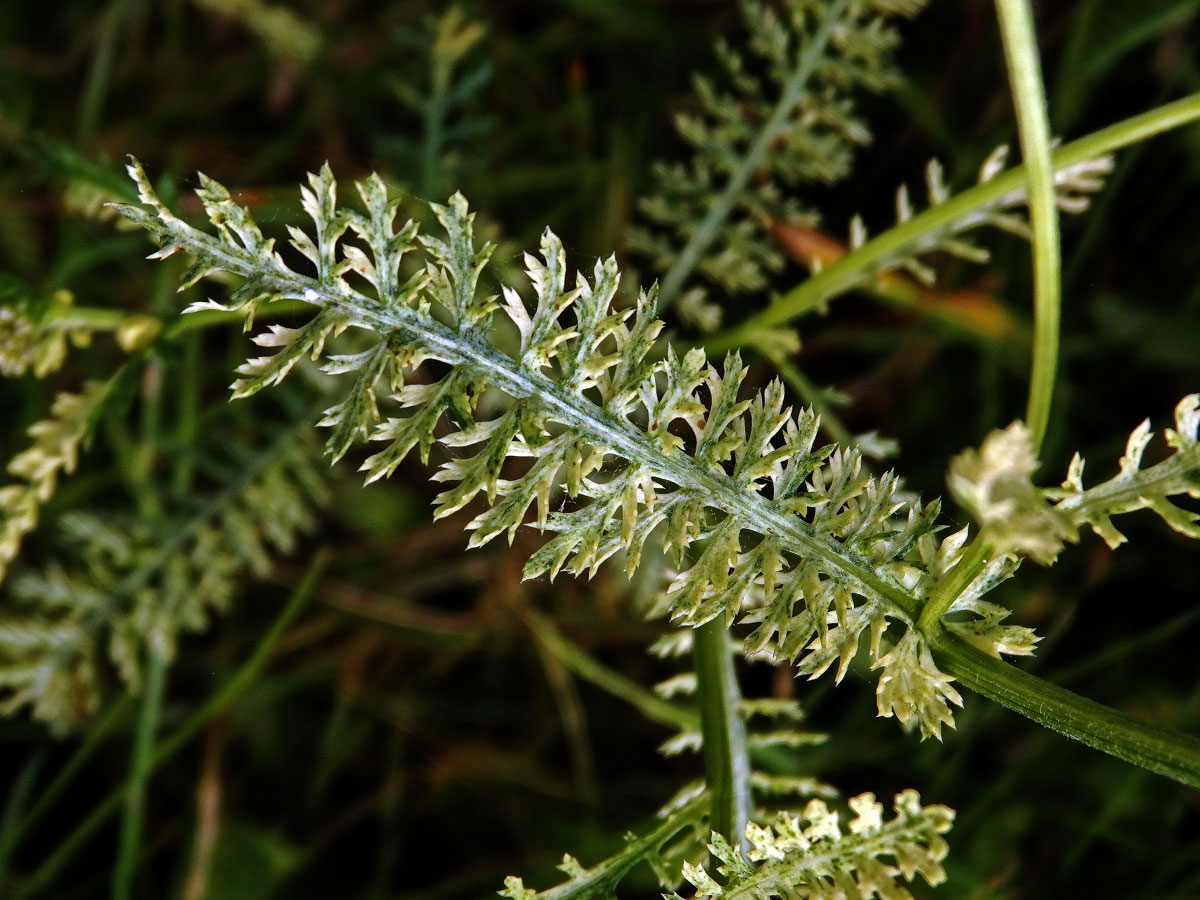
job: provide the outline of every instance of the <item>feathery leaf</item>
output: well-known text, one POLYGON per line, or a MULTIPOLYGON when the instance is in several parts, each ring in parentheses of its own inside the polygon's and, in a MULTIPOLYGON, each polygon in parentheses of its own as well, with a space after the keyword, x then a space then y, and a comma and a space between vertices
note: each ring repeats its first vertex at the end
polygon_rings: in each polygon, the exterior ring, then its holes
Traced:
POLYGON ((471 214, 460 195, 435 210, 446 236, 418 236, 393 222, 395 210, 377 179, 359 186, 373 225, 344 228, 362 214, 334 208, 335 187, 326 169, 311 178, 303 203, 314 220, 316 239, 293 232, 293 244, 315 265, 317 277, 292 271, 225 189, 205 178, 200 192, 218 236, 193 229, 163 209, 137 164, 130 168, 153 215, 140 206, 122 209, 159 238, 165 253, 184 248, 196 258, 195 271, 223 270, 246 279, 229 304, 251 318, 258 301, 278 297, 300 298, 318 309, 311 321, 295 329, 268 328, 255 341, 277 352, 243 367, 239 393, 281 381, 301 356, 312 356, 329 372, 353 377, 348 397, 327 412, 330 455, 341 456, 357 435, 386 445, 363 462, 368 482, 390 473, 413 448, 427 461, 435 441, 452 453, 433 477, 449 486, 437 499, 438 515, 449 514, 482 494, 492 506, 471 521, 473 546, 523 525, 531 507, 536 526, 554 535, 526 564, 525 576, 593 573, 605 560, 623 552, 627 571, 637 567, 642 546, 657 528, 677 571, 664 597, 664 610, 679 625, 694 627, 716 617, 756 624, 749 646, 798 660, 801 671, 816 677, 836 662, 842 676, 867 631, 872 662, 883 671, 878 696, 880 712, 936 737, 957 699, 914 624, 936 581, 958 561, 962 543, 952 543, 938 572, 930 574, 927 560, 937 554, 936 503, 921 505, 899 491, 896 476, 869 477, 856 450, 814 446, 818 418, 810 411, 786 410, 781 385, 744 397, 745 370, 734 353, 721 368, 708 364, 703 353, 655 346, 654 292, 643 292, 632 309, 614 307, 618 274, 611 258, 569 282, 561 242, 547 231, 539 255, 525 260, 536 299, 531 309, 511 287, 496 296, 479 288, 491 247, 475 247, 471 214), (357 355, 333 353, 327 344, 347 328, 371 336, 375 349, 357 355), (503 315, 517 327, 521 345, 512 356, 488 341, 494 318, 503 315), (485 390, 508 396, 510 403, 491 418, 477 418, 477 398, 485 390), (424 274, 405 254, 426 247, 424 274), (561 491, 570 501, 552 512, 550 498, 561 491), (400 266, 416 266, 419 273, 401 282, 400 266))

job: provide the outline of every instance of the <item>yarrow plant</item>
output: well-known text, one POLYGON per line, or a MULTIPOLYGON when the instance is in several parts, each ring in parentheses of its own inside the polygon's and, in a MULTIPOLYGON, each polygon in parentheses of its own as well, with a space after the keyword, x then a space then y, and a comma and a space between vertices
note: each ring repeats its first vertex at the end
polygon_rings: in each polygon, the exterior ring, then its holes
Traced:
MULTIPOLYGON (((965 530, 942 540, 936 537, 938 506, 901 497, 894 475, 867 476, 858 451, 814 446, 818 423, 811 411, 789 412, 779 382, 748 398, 740 390, 747 371, 734 353, 717 369, 698 351, 679 352, 656 341, 663 325, 653 317, 654 292, 643 291, 632 308, 614 307, 619 275, 611 257, 569 283, 562 243, 549 231, 526 262, 534 305, 507 285, 499 298, 478 288, 492 247, 476 245, 467 203, 459 194, 435 211, 445 236, 419 236, 415 224, 395 222, 396 204, 376 176, 357 185, 365 213, 338 207, 335 181, 326 167, 301 192, 314 231, 291 229, 292 245, 314 267, 311 275, 292 268, 222 185, 203 178, 199 195, 217 232, 213 237, 188 225, 164 207, 136 162, 130 168, 143 205, 120 209, 160 241, 159 259, 184 251, 194 259, 184 284, 220 271, 243 280, 228 302, 205 301, 190 308, 240 311, 250 321, 268 303, 291 299, 313 305, 316 314, 301 327, 269 326, 254 342, 274 352, 243 364, 233 394, 244 397, 283 380, 301 359, 316 360, 328 375, 349 376, 349 392, 320 419, 333 432, 326 449, 336 460, 359 438, 381 446, 361 464, 369 482, 390 473, 414 449, 426 461, 435 441, 457 452, 433 476, 452 485, 437 497, 435 516, 450 515, 482 494, 493 505, 470 523, 472 546, 515 531, 526 521, 554 535, 525 565, 526 577, 589 572, 617 553, 631 573, 651 536, 659 531, 676 570, 662 603, 674 623, 691 629, 751 622, 750 650, 794 660, 814 678, 836 665, 844 677, 866 632, 872 668, 879 670, 878 710, 935 737, 962 699, 934 657, 937 645, 963 639, 956 653, 1028 654, 1036 641, 1028 628, 1005 624, 1006 610, 979 598, 1015 570, 1020 555, 1048 564, 1084 524, 1112 535, 1111 516, 1143 505, 1155 509, 1180 531, 1196 536, 1195 517, 1167 503, 1170 495, 1197 492, 1197 396, 1182 401, 1169 440, 1179 456, 1137 472, 1149 427, 1138 428, 1115 481, 1085 491, 1077 461, 1063 493, 1039 491, 1030 480, 1035 464, 1028 430, 1017 423, 954 461, 950 487, 981 523, 974 546, 989 545, 991 556, 975 569, 965 530), (946 598, 947 585, 956 585, 945 611, 969 615, 935 631, 921 624, 946 598), (364 333, 368 345, 350 354, 328 352, 332 341, 350 328, 364 333), (477 417, 478 399, 489 390, 508 395, 507 409, 489 418, 477 417), (496 334, 495 316, 507 317, 517 335, 507 349, 496 334), (577 508, 552 512, 551 498, 561 489, 577 508)), ((690 869, 703 896, 715 896, 712 880, 690 869)), ((736 864, 725 874, 752 875, 736 864)), ((734 864, 724 844, 716 856, 734 864)))
MULTIPOLYGON (((220 283, 211 297, 187 305, 182 321, 240 319, 258 349, 237 365, 231 396, 245 399, 303 378, 322 392, 319 413, 298 414, 252 466, 231 459, 210 499, 145 510, 149 522, 71 512, 58 521, 77 559, 24 570, 10 587, 18 608, 0 622, 0 684, 7 712, 23 709, 64 731, 100 710, 106 671, 123 691, 159 696, 180 638, 225 608, 244 574, 265 575, 311 525, 330 495, 307 441, 311 426, 325 430, 324 454, 331 465, 355 459, 368 486, 417 458, 438 485, 434 519, 467 511, 470 548, 502 538, 525 549, 525 580, 591 577, 607 564, 631 577, 665 571, 649 609, 662 620, 661 656, 690 656, 690 665, 648 698, 621 684, 651 716, 678 729, 663 752, 700 751, 705 778, 682 789, 646 832, 594 865, 565 855, 562 884, 538 891, 513 874, 499 892, 512 900, 611 897, 634 866, 649 864, 664 889, 696 898, 908 898, 915 879, 941 884, 954 812, 904 789, 887 812, 871 792, 840 801, 816 778, 765 771, 753 751, 820 743, 793 700, 744 696, 740 667, 767 659, 811 680, 856 672, 872 680, 876 712, 921 739, 944 740, 968 689, 1094 748, 1191 786, 1200 786, 1200 742, 1102 706, 1013 667, 1005 658, 1032 656, 1040 639, 995 592, 1027 563, 1049 567, 1090 529, 1114 549, 1125 540, 1113 517, 1148 508, 1181 536, 1200 538, 1200 519, 1180 498, 1200 498, 1200 394, 1179 401, 1162 460, 1142 465, 1153 434, 1147 420, 1131 434, 1116 476, 1087 488, 1078 454, 1059 487, 1037 484, 1057 339, 1057 212, 1081 212, 1112 168, 1115 149, 1200 116, 1196 97, 1055 150, 1042 109, 1016 95, 1023 166, 1006 169, 1007 148, 988 155, 975 186, 954 196, 936 162, 926 169, 929 206, 919 213, 901 188, 894 227, 871 238, 859 217, 835 257, 811 256, 812 277, 723 333, 715 293, 760 295, 784 263, 783 231, 817 223, 793 194, 803 183, 835 184, 869 135, 852 108, 857 93, 893 87, 897 23, 924 5, 903 0, 793 0, 742 5, 747 47, 718 46, 728 93, 704 77, 695 82, 702 112, 677 123, 693 152, 688 162, 664 167, 631 240, 663 280, 635 287, 611 255, 574 274, 562 240, 549 228, 524 259, 524 278, 501 276, 463 193, 429 204, 429 226, 401 216, 405 198, 376 173, 341 191, 327 163, 299 191, 305 225, 287 225, 285 244, 223 185, 201 173, 196 193, 209 224, 200 228, 175 211, 135 158, 127 165, 137 198, 111 207, 157 242, 151 258, 175 265, 181 292, 220 283), (903 271, 930 285, 938 280, 936 253, 986 263, 976 232, 988 225, 1031 240, 1036 272, 1030 412, 949 461, 947 489, 971 523, 952 529, 940 500, 921 500, 894 471, 877 472, 860 441, 825 442, 832 423, 789 395, 789 381, 757 379, 753 356, 788 365, 794 316, 903 271), (669 333, 659 311, 676 301, 681 321, 710 334, 702 348, 669 333)), ((99 411, 128 376, 123 372, 59 397, 7 469, 15 482, 0 489, 0 579, 79 455, 99 411)), ((5 375, 56 368, 85 324, 25 301, 0 317, 5 375)), ((1015 95, 1037 69, 1025 0, 996 2, 1015 95)), ((441 123, 452 69, 484 35, 456 9, 429 33, 455 40, 424 111, 441 123)), ((134 355, 159 337, 155 324, 138 318, 102 324, 134 355)), ((131 814, 116 881, 127 896, 138 817, 131 814)), ((528 614, 547 652, 571 656, 551 623, 528 614)), ((427 143, 421 185, 440 185, 441 143, 427 143)), ((153 712, 138 733, 153 734, 153 712)))

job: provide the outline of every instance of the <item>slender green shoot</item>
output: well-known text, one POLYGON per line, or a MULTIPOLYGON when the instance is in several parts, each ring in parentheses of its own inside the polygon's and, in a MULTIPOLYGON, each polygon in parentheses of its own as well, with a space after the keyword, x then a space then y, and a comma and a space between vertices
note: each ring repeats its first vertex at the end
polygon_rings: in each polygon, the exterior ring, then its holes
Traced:
POLYGON ((928 636, 933 636, 941 630, 941 618, 948 611, 955 601, 980 573, 987 564, 991 549, 988 544, 980 535, 976 535, 963 557, 938 584, 934 592, 922 607, 918 622, 918 628, 928 636))
MULTIPOLYGON (((820 309, 832 298, 851 289, 860 282, 862 273, 884 262, 920 240, 924 235, 937 231, 1012 192, 1028 186, 1030 178, 1028 167, 1023 165, 1004 172, 914 216, 907 221, 882 233, 839 259, 783 295, 768 307, 739 324, 705 341, 705 349, 711 354, 719 354, 738 347, 757 346, 765 333, 807 313, 820 309)), ((1068 168, 1200 120, 1200 97, 1198 93, 1122 121, 1058 148, 1051 156, 1056 171, 1068 168)))
POLYGON ((146 683, 135 733, 130 775, 125 784, 125 811, 122 823, 116 866, 114 870, 112 896, 114 900, 131 900, 134 894, 134 883, 143 840, 146 796, 153 765, 154 746, 161 716, 168 667, 167 654, 159 650, 151 650, 146 672, 146 683))
POLYGON ((1148 725, 1128 715, 1073 693, 997 659, 944 631, 930 639, 937 665, 968 688, 1050 729, 1124 761, 1160 774, 1186 785, 1200 788, 1200 738, 1148 725))
POLYGON ((548 618, 530 609, 524 617, 541 649, 551 655, 575 675, 628 704, 648 719, 668 727, 691 731, 700 730, 700 719, 693 711, 665 700, 636 682, 602 664, 562 634, 548 618))
POLYGON ((1035 28, 1029 0, 995 0, 1017 122, 1022 155, 1029 173, 1028 197, 1032 238, 1034 281, 1034 329, 1032 363, 1026 418, 1035 450, 1040 448, 1047 428, 1055 381, 1059 343, 1061 295, 1061 252, 1053 166, 1050 145, 1050 131, 1035 28))
POLYGON ((83 741, 47 787, 39 792, 32 806, 19 821, 5 827, 0 834, 0 889, 5 887, 9 861, 13 852, 27 834, 53 809, 56 802, 82 771, 85 766, 116 726, 123 722, 133 706, 133 697, 123 696, 111 705, 89 728, 83 741))
POLYGON ((9 863, 14 842, 10 836, 19 833, 17 824, 29 804, 39 775, 46 761, 47 751, 43 749, 31 755, 13 779, 12 787, 4 804, 3 812, 0 816, 0 891, 8 883, 9 871, 9 863))
POLYGON ((714 197, 705 217, 699 224, 662 279, 659 294, 659 308, 665 308, 671 304, 719 232, 721 225, 733 210, 739 196, 769 153, 773 143, 784 128, 793 109, 803 96, 805 85, 817 70, 834 29, 841 22, 849 0, 835 0, 826 12, 821 27, 806 46, 791 77, 785 85, 778 103, 742 159, 731 173, 722 191, 714 197))

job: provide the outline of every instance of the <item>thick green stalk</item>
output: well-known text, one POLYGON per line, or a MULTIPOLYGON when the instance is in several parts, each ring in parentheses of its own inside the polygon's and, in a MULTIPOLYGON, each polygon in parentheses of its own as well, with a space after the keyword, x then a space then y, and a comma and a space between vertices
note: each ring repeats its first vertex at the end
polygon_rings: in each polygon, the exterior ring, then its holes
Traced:
POLYGON ((1061 260, 1059 226, 1054 177, 1050 146, 1050 131, 1035 28, 1029 0, 995 0, 1018 126, 1019 141, 1029 177, 1028 197, 1032 238, 1034 281, 1034 327, 1032 363, 1026 418, 1035 450, 1040 448, 1048 423, 1056 373, 1059 342, 1061 294, 1061 260))
POLYGON ((152 649, 146 671, 146 683, 135 733, 130 775, 125 784, 125 812, 122 824, 116 864, 114 869, 112 894, 113 900, 129 900, 133 895, 133 885, 141 850, 144 825, 146 792, 153 767, 153 751, 161 715, 168 664, 165 651, 152 649))
POLYGON ((1200 787, 1200 739, 1147 725, 1123 713, 1073 693, 990 656, 943 631, 930 639, 935 659, 942 670, 958 679, 964 686, 1050 729, 1117 758, 1193 787, 1200 787))
MULTIPOLYGON (((715 354, 757 343, 759 334, 821 307, 832 298, 858 285, 863 273, 899 255, 927 235, 948 227, 955 222, 1029 184, 1029 169, 1023 165, 1002 173, 914 216, 907 221, 884 232, 802 282, 759 313, 706 341, 705 348, 715 354)), ((1104 155, 1200 120, 1200 94, 1193 95, 1120 122, 1059 148, 1052 155, 1053 168, 1061 170, 1104 155)))
POLYGON ((706 783, 711 799, 710 828, 727 838, 733 844, 748 847, 744 833, 751 814, 750 771, 745 725, 741 709, 741 695, 724 618, 718 617, 693 630, 693 656, 697 679, 697 692, 700 708, 702 747, 706 783))
POLYGON ((779 101, 721 191, 712 202, 704 218, 699 224, 662 279, 659 296, 659 308, 665 308, 674 300, 729 216, 754 173, 765 161, 772 145, 784 128, 796 105, 803 97, 806 83, 818 67, 834 29, 841 19, 849 0, 835 0, 827 11, 820 27, 802 51, 794 71, 783 88, 779 101))

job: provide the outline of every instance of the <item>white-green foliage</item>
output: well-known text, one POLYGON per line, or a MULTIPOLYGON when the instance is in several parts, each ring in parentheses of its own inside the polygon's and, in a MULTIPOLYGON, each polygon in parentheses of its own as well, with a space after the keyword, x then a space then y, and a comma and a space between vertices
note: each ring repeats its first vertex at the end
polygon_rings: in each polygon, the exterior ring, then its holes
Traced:
MULTIPOLYGON (((389 474, 414 447, 426 459, 435 440, 453 452, 434 477, 451 485, 437 499, 437 516, 450 514, 483 494, 493 505, 471 522, 473 546, 516 531, 532 508, 532 524, 555 535, 525 564, 526 577, 591 572, 618 552, 631 572, 650 533, 659 530, 677 574, 667 594, 666 608, 677 625, 696 626, 715 617, 755 623, 750 646, 792 659, 814 678, 836 663, 841 678, 867 632, 872 664, 880 671, 879 710, 926 735, 938 735, 959 698, 934 663, 914 620, 936 583, 961 557, 961 543, 940 544, 934 536, 938 503, 922 505, 899 495, 895 475, 869 478, 856 451, 815 446, 817 419, 809 410, 792 415, 778 382, 747 398, 741 388, 748 372, 732 354, 718 370, 697 349, 682 353, 658 344, 653 293, 642 292, 632 310, 613 307, 619 277, 613 259, 597 262, 591 280, 579 274, 570 286, 562 244, 548 231, 539 256, 525 260, 537 300, 531 309, 511 287, 498 296, 478 288, 491 248, 473 246, 472 217, 460 195, 436 210, 446 238, 418 237, 412 223, 396 229, 395 204, 375 177, 358 185, 366 213, 337 208, 335 183, 327 168, 311 176, 302 201, 315 226, 313 237, 291 228, 293 246, 309 261, 313 275, 294 271, 225 189, 205 178, 198 192, 218 233, 215 238, 189 226, 162 206, 139 167, 130 167, 145 206, 122 208, 162 242, 157 258, 184 250, 196 259, 184 284, 219 270, 245 279, 227 302, 192 305, 242 310, 249 321, 258 305, 278 297, 301 299, 317 308, 312 320, 298 328, 271 327, 254 339, 275 352, 242 365, 234 394, 245 395, 281 380, 304 356, 353 381, 347 398, 327 411, 332 456, 340 456, 356 436, 381 446, 362 463, 369 480, 389 474), (354 356, 326 352, 326 341, 351 326, 375 340, 354 356), (520 343, 510 354, 489 339, 498 312, 518 329, 520 343), (491 418, 475 419, 476 400, 485 392, 498 392, 512 401, 491 418), (571 503, 552 512, 552 498, 562 489, 571 503)), ((995 632, 994 647, 1013 646, 1002 632, 995 632)))
POLYGON ((1173 453, 1157 464, 1142 469, 1142 458, 1154 435, 1147 418, 1130 435, 1116 476, 1088 490, 1083 485, 1084 461, 1078 454, 1071 460, 1067 477, 1060 488, 1038 489, 1031 481, 1037 462, 1028 430, 1019 422, 987 435, 979 450, 966 450, 952 461, 948 478, 950 490, 982 527, 983 535, 995 552, 992 580, 1017 556, 1027 556, 1043 564, 1051 564, 1067 542, 1077 541, 1081 528, 1090 527, 1114 549, 1126 540, 1111 522, 1112 516, 1142 509, 1152 510, 1178 533, 1200 539, 1200 515, 1173 503, 1171 498, 1181 496, 1200 497, 1200 395, 1191 394, 1181 400, 1175 410, 1175 427, 1163 433, 1173 453))
POLYGON ((17 555, 24 537, 36 528, 41 508, 54 493, 60 475, 72 473, 77 463, 81 446, 90 431, 91 425, 108 392, 111 382, 89 382, 79 394, 61 392, 51 406, 50 417, 31 426, 28 432, 34 443, 8 462, 7 473, 20 480, 0 488, 0 582, 4 579, 9 567, 17 555))
POLYGON ((847 803, 853 815, 843 827, 840 815, 821 798, 811 798, 800 813, 781 812, 766 824, 751 823, 746 831, 748 849, 744 856, 721 834, 712 833, 707 848, 717 862, 718 881, 703 866, 687 860, 704 854, 696 842, 708 800, 700 794, 672 811, 663 813, 663 823, 643 837, 627 835, 625 848, 590 869, 567 854, 559 868, 569 877, 564 883, 540 892, 527 887, 521 878, 510 875, 499 895, 515 900, 584 900, 613 897, 618 882, 638 863, 650 864, 664 889, 677 886, 682 879, 695 887, 694 900, 717 898, 841 898, 878 896, 887 900, 904 900, 912 896, 899 880, 911 881, 918 874, 932 886, 946 880, 942 864, 949 848, 943 836, 953 824, 954 812, 942 805, 921 806, 919 795, 910 789, 895 796, 893 819, 884 820, 884 808, 870 792, 851 798, 847 803))
POLYGON ((224 611, 246 575, 266 576, 276 554, 291 552, 299 534, 313 526, 313 506, 324 494, 321 476, 312 468, 313 449, 303 435, 289 434, 284 441, 245 463, 221 492, 191 514, 164 521, 119 520, 89 512, 66 513, 56 524, 66 553, 40 570, 23 572, 13 578, 4 615, 0 619, 0 710, 8 714, 25 706, 59 733, 83 723, 100 705, 111 666, 125 691, 140 691, 143 666, 150 655, 173 660, 178 635, 203 629, 211 612, 224 611))
POLYGON ((1144 508, 1154 511, 1173 529, 1187 537, 1200 538, 1200 516, 1171 502, 1170 497, 1186 495, 1194 499, 1200 495, 1200 394, 1191 394, 1181 400, 1175 410, 1175 427, 1164 432, 1167 444, 1174 452, 1162 461, 1145 469, 1141 468, 1143 455, 1153 436, 1148 419, 1142 422, 1130 435, 1118 474, 1107 481, 1085 491, 1082 479, 1085 461, 1076 453, 1061 489, 1046 492, 1058 500, 1055 510, 1069 517, 1076 527, 1089 526, 1113 548, 1125 542, 1125 537, 1112 525, 1111 516, 1144 508))
MULTIPOLYGON (((923 283, 932 284, 936 279, 935 273, 920 257, 926 254, 940 252, 974 263, 986 263, 990 257, 989 251, 972 240, 972 233, 982 228, 993 227, 1029 240, 1031 234, 1025 211, 1028 205, 1027 189, 1021 186, 992 202, 974 209, 941 228, 922 233, 918 240, 887 256, 862 271, 858 284, 865 283, 881 272, 899 269, 907 271, 923 283)), ((1056 200, 1059 211, 1070 214, 1080 214, 1090 206, 1090 196, 1103 188, 1105 177, 1111 173, 1114 164, 1112 156, 1103 156, 1055 171, 1056 200)), ((951 197, 941 164, 932 159, 926 167, 925 178, 928 201, 931 206, 947 202, 951 197)), ((981 166, 978 175, 978 184, 984 184, 997 176, 1004 170, 1009 154, 1008 145, 1001 145, 990 154, 981 166)), ((895 200, 896 224, 901 225, 913 217, 915 210, 907 185, 902 185, 897 191, 895 200)), ((850 225, 849 245, 852 251, 867 243, 869 235, 861 216, 855 216, 850 225)), ((819 262, 813 268, 819 270, 819 262)))
POLYGON ((981 526, 984 537, 996 553, 1004 555, 1026 555, 1043 564, 1052 563, 1073 532, 1068 518, 1053 508, 1033 485, 1032 476, 1038 464, 1030 433, 1022 422, 1013 422, 1007 429, 991 431, 978 450, 966 450, 951 462, 948 474, 948 485, 951 492, 981 526))
POLYGON ((717 42, 721 78, 694 75, 698 112, 677 116, 676 129, 693 153, 686 162, 656 164, 656 189, 640 206, 648 226, 631 230, 630 245, 651 259, 654 270, 667 273, 663 286, 666 301, 681 300, 680 313, 709 331, 719 324, 720 308, 704 300, 710 285, 728 294, 762 291, 783 264, 783 255, 763 230, 768 220, 816 219, 795 192, 804 183, 832 184, 849 174, 854 148, 869 142, 870 132, 856 114, 853 97, 859 91, 880 92, 897 83, 892 54, 899 41, 893 20, 916 13, 924 0, 785 0, 779 4, 744 0, 740 5, 748 36, 743 48, 717 42))
POLYGON ((811 800, 800 815, 782 813, 772 826, 749 825, 746 835, 751 846, 745 858, 722 835, 714 834, 708 849, 718 861, 719 882, 701 866, 684 865, 684 877, 695 887, 694 900, 749 898, 824 898, 828 899, 879 897, 883 900, 906 900, 912 896, 899 879, 911 881, 918 873, 932 886, 946 879, 941 863, 948 851, 943 835, 953 825, 953 811, 941 805, 922 806, 916 791, 905 791, 895 796, 893 819, 884 822, 884 806, 871 794, 862 794, 847 801, 854 815, 843 829, 838 814, 819 798, 811 800))
POLYGON ((69 307, 73 299, 70 292, 64 290, 47 297, 39 295, 18 279, 5 273, 0 273, 0 376, 15 377, 31 372, 40 378, 61 368, 66 359, 69 341, 76 344, 86 343, 91 336, 87 329, 58 327, 52 320, 51 314, 55 309, 69 307))
POLYGON ((52 343, 41 340, 37 324, 21 309, 14 305, 0 306, 0 375, 11 377, 19 376, 32 369, 40 376, 58 367, 65 352, 65 341, 59 353, 57 342, 52 343))

